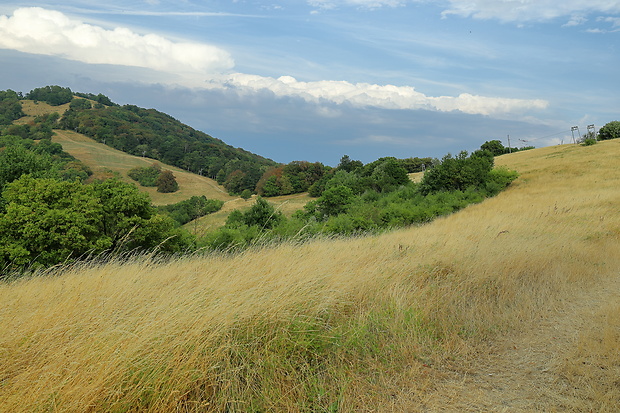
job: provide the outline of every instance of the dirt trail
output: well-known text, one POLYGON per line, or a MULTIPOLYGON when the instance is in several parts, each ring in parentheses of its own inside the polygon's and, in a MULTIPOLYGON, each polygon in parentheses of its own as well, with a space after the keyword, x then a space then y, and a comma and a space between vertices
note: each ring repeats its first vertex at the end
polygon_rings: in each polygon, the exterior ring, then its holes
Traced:
POLYGON ((562 363, 575 346, 582 330, 603 327, 593 324, 597 314, 603 307, 613 303, 620 303, 620 274, 587 290, 581 291, 569 300, 562 303, 554 310, 547 313, 526 332, 517 337, 504 337, 493 344, 476 370, 452 379, 444 383, 427 398, 425 405, 434 407, 421 407, 420 411, 496 412, 573 411, 567 404, 567 382, 559 376, 558 371, 562 363))

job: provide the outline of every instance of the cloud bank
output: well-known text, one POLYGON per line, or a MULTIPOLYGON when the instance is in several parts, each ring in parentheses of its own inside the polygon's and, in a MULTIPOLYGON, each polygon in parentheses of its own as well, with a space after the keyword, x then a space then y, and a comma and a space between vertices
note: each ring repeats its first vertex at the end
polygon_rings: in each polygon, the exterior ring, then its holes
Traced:
POLYGON ((196 43, 173 42, 156 34, 140 35, 126 28, 118 28, 108 30, 74 20, 59 12, 36 7, 16 9, 12 16, 0 16, 0 48, 11 49, 29 53, 58 56, 87 63, 123 65, 148 68, 168 72, 193 73, 218 72, 234 67, 234 62, 227 52, 214 46, 196 43))
POLYGON ((365 107, 372 106, 384 109, 423 109, 440 111, 444 112, 457 110, 469 114, 494 115, 505 113, 523 112, 536 109, 545 109, 548 105, 547 101, 538 99, 534 100, 488 97, 463 93, 456 97, 447 96, 429 97, 409 86, 380 85, 364 83, 352 83, 345 81, 323 81, 307 82, 299 81, 289 75, 276 78, 236 73, 229 76, 222 83, 229 88, 235 88, 243 92, 269 90, 277 96, 298 96, 308 102, 321 103, 322 101, 339 104, 347 103, 356 106, 365 107))
MULTIPOLYGON (((228 52, 212 45, 196 43, 174 42, 156 34, 142 35, 121 27, 109 30, 72 19, 60 12, 34 7, 16 9, 12 16, 0 16, 0 47, 34 54, 50 55, 91 64, 107 64, 145 68, 162 72, 159 82, 164 83, 173 77, 177 83, 210 89, 234 90, 242 95, 268 91, 279 97, 297 97, 311 103, 348 104, 355 107, 375 107, 383 109, 421 109, 445 112, 458 111, 468 114, 495 116, 521 114, 529 111, 547 109, 548 101, 538 99, 518 99, 498 97, 489 97, 463 93, 458 96, 428 96, 408 86, 383 85, 326 80, 308 82, 300 81, 290 76, 282 76, 277 78, 239 73, 228 73, 234 66, 234 61, 228 52)), ((393 5, 394 1, 372 2, 358 0, 354 3, 393 5)))

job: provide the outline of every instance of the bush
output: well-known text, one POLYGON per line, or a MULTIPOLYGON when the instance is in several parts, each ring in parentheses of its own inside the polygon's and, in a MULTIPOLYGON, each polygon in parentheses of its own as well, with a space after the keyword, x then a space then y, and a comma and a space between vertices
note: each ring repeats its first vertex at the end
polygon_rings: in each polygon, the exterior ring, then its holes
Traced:
POLYGON ((70 109, 90 109, 92 108, 92 104, 89 100, 85 99, 75 98, 71 101, 70 105, 70 109))
POLYGON ((489 177, 487 182, 485 186, 486 191, 489 196, 493 196, 499 193, 518 177, 518 173, 516 171, 510 170, 504 167, 496 168, 489 172, 489 177))
POLYGON ((156 179, 157 191, 161 193, 170 193, 175 192, 180 188, 173 173, 168 170, 163 170, 156 179))
POLYGON ((141 186, 148 187, 154 187, 161 172, 161 168, 158 164, 154 164, 149 167, 137 167, 132 169, 128 172, 128 176, 139 183, 141 186))
POLYGON ((204 196, 194 196, 189 199, 174 204, 158 207, 159 211, 167 214, 176 221, 179 225, 183 225, 191 221, 206 215, 220 210, 224 203, 223 201, 213 199, 209 200, 204 196))

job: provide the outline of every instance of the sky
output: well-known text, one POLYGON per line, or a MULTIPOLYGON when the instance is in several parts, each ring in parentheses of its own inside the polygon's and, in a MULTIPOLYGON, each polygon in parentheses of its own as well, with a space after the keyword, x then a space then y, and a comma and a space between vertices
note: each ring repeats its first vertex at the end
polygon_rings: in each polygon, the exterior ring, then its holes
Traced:
POLYGON ((366 163, 384 156, 407 157, 437 157, 478 149, 485 141, 499 139, 506 147, 545 146, 572 143, 575 125, 585 135, 589 124, 597 129, 611 121, 620 119, 620 0, 273 0, 265 1, 153 0, 4 1, 0 5, 0 90, 27 91, 50 84, 71 88, 74 92, 103 93, 117 103, 156 109, 229 144, 283 163, 301 159, 336 166, 343 154, 366 163))

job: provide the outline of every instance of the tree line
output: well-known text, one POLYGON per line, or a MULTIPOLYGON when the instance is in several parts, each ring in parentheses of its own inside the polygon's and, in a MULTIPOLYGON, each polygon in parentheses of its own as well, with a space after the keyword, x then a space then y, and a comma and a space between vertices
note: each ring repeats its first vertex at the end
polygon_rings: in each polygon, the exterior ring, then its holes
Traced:
POLYGON ((427 223, 439 216, 451 213, 498 193, 517 177, 516 172, 501 168, 494 168, 493 155, 484 149, 470 154, 462 152, 455 156, 447 155, 426 172, 420 184, 409 180, 407 169, 395 158, 382 158, 367 165, 355 162, 352 168, 347 157, 343 157, 339 166, 317 189, 316 199, 308 203, 288 219, 264 198, 259 196, 253 206, 247 211, 234 211, 229 214, 225 226, 197 241, 201 248, 221 250, 231 250, 242 249, 257 243, 286 239, 302 240, 319 235, 351 235, 369 233, 410 225, 427 223))

